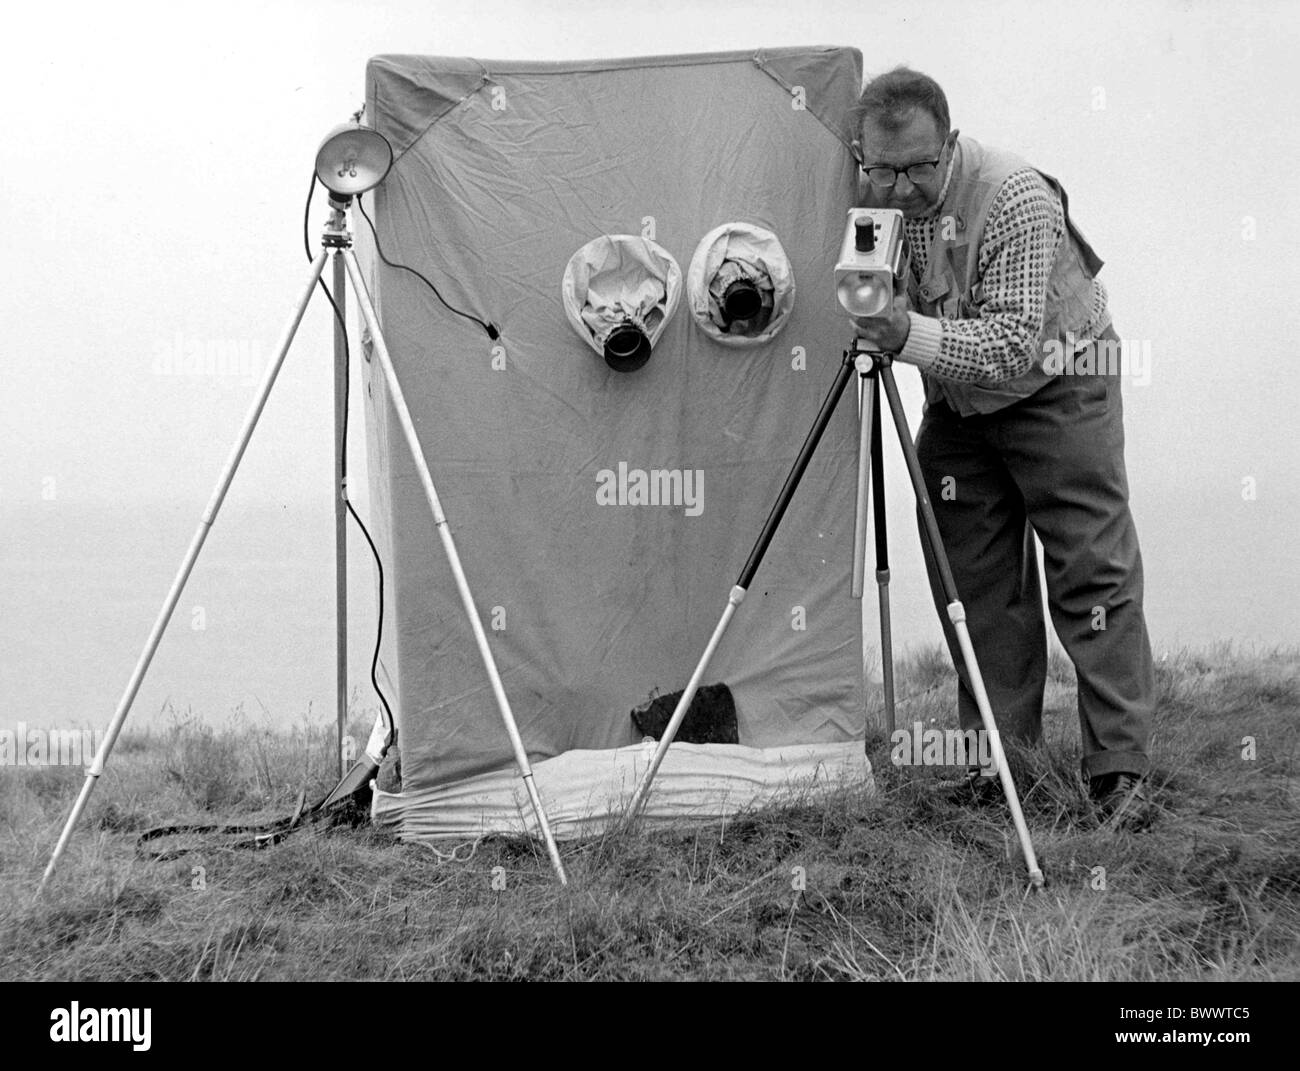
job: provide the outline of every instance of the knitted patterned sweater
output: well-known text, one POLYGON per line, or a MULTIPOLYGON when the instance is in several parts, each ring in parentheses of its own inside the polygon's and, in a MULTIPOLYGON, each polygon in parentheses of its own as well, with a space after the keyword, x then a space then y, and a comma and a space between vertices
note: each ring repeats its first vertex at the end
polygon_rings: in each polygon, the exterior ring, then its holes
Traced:
MULTIPOLYGON (((909 311, 910 329, 907 342, 896 358, 939 378, 969 382, 998 382, 1024 373, 1037 356, 1044 319, 1047 284, 1055 257, 1066 232, 1064 213, 1058 197, 1032 167, 1011 172, 996 195, 988 215, 978 255, 978 269, 985 295, 975 317, 962 319, 934 318, 909 311)), ((904 221, 914 278, 920 281, 940 219, 938 213, 904 221)), ((1100 280, 1093 280, 1092 314, 1088 327, 1078 335, 1083 340, 1092 338, 1108 323, 1107 293, 1100 280)))

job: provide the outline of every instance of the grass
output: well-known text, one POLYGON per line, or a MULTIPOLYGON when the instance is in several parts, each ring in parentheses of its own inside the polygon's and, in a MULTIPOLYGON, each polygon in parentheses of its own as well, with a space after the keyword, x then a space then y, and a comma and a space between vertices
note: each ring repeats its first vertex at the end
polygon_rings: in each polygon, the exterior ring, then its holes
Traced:
MULTIPOLYGON (((1062 657, 1051 662, 1045 746, 1011 755, 1048 888, 1029 893, 1008 814, 1003 808, 964 808, 935 797, 933 770, 893 767, 883 731, 868 736, 878 793, 855 790, 663 834, 612 834, 562 846, 571 887, 559 889, 537 844, 504 836, 465 846, 454 860, 363 826, 308 829, 267 850, 235 852, 205 840, 198 851, 168 862, 146 862, 134 854, 135 836, 146 827, 183 821, 243 821, 289 813, 301 789, 315 799, 332 785, 332 733, 307 724, 276 734, 242 721, 219 730, 178 720, 165 731, 124 736, 52 886, 35 906, 31 894, 82 779, 80 768, 0 770, 0 979, 250 980, 277 979, 1293 980, 1300 978, 1299 651, 1242 652, 1223 647, 1165 655, 1158 663, 1160 698, 1153 749, 1154 820, 1138 833, 1100 827, 1079 780, 1073 672, 1062 657)), ((899 667, 900 723, 951 724, 954 677, 940 654, 922 650, 899 667)), ((364 740, 370 718, 358 716, 352 735, 364 740)))

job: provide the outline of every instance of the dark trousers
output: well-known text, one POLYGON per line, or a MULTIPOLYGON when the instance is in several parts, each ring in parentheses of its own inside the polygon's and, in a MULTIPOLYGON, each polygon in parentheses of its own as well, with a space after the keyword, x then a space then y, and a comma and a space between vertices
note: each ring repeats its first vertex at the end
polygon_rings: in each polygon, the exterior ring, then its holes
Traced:
MULTIPOLYGON (((917 436, 917 451, 997 725, 1002 734, 1035 743, 1040 737, 1048 653, 1038 566, 1031 530, 1043 544, 1049 611, 1058 636, 1076 668, 1085 778, 1120 772, 1145 773, 1155 694, 1152 655, 1143 613, 1143 571, 1136 529, 1130 513, 1123 450, 1121 386, 1119 375, 1058 376, 1030 397, 994 413, 962 418, 941 401, 928 406, 917 436)), ((929 548, 921 530, 931 585, 959 680, 958 712, 962 729, 978 729, 981 723, 929 548)))

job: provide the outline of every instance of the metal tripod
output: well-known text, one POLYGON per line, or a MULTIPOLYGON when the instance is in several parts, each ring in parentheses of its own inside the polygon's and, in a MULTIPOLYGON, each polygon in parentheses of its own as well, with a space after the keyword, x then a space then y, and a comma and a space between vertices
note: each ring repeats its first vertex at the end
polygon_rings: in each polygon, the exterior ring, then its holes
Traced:
MULTIPOLYGON (((331 194, 331 213, 322 237, 322 248, 313 260, 308 277, 231 452, 112 719, 42 877, 36 894, 38 898, 53 874, 105 766, 173 612, 227 492, 331 252, 342 260, 372 340, 394 409, 419 477, 490 683, 553 868, 562 885, 568 881, 534 781, 532 770, 431 476, 354 251, 345 215, 352 198, 331 194)), ((335 285, 342 281, 336 262, 335 285)))
POLYGON ((867 498, 874 470, 874 511, 877 576, 881 612, 882 658, 886 713, 891 732, 895 720, 888 588, 889 584, 879 392, 883 385, 923 522, 923 535, 935 560, 947 606, 947 615, 953 626, 1006 799, 1009 804, 1032 884, 1041 888, 1043 880, 966 625, 965 609, 959 599, 892 370, 892 355, 867 350, 857 338, 844 353, 842 364, 742 571, 730 593, 726 607, 664 731, 649 766, 633 794, 624 820, 630 823, 639 815, 655 776, 699 688, 704 673, 753 578, 852 375, 856 370, 864 382, 859 441, 859 473, 855 511, 853 595, 862 598, 864 584, 867 498))

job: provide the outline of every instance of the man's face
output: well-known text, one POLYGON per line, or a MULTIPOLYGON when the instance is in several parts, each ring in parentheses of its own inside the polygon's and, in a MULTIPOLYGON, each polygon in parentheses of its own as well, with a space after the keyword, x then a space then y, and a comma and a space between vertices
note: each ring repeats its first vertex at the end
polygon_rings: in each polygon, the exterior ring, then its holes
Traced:
POLYGON ((908 218, 924 215, 937 206, 951 154, 951 146, 939 130, 934 117, 922 109, 913 109, 900 129, 893 131, 885 128, 868 116, 859 135, 863 167, 883 166, 896 168, 898 175, 893 188, 883 188, 871 183, 867 175, 867 198, 871 207, 899 209, 908 218), (933 176, 915 182, 903 170, 910 165, 937 161, 933 176))

